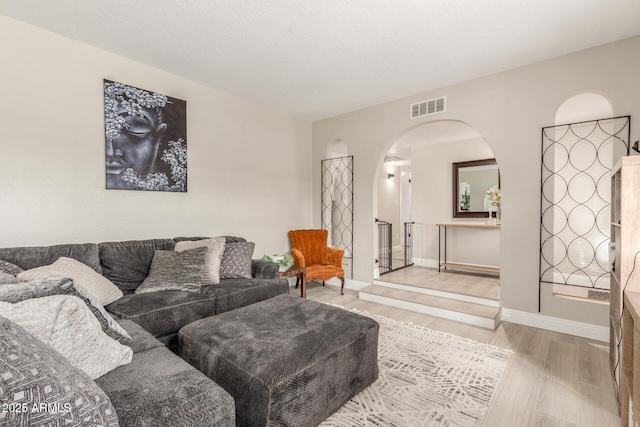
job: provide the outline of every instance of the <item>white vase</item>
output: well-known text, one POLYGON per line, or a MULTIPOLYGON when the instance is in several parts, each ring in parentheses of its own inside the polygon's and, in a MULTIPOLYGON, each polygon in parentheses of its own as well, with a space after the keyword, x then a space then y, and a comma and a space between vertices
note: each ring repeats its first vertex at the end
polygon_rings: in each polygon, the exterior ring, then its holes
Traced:
POLYGON ((496 223, 496 219, 493 215, 493 212, 492 207, 489 207, 488 214, 489 212, 488 221, 487 223, 490 225, 495 225, 496 223))

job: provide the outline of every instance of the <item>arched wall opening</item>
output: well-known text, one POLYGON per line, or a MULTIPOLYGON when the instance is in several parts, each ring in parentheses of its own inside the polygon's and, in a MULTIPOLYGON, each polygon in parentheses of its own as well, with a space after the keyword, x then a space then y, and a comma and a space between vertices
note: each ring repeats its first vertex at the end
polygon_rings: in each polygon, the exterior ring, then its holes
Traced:
POLYGON ((556 109, 555 126, 543 129, 540 272, 541 306, 550 303, 551 296, 574 297, 590 299, 608 299, 608 291, 610 284, 610 270, 609 253, 611 204, 610 171, 619 158, 628 154, 628 117, 613 118, 613 107, 609 98, 602 94, 593 92, 584 92, 569 97, 556 109))
POLYGON ((345 278, 350 279, 353 275, 353 199, 354 195, 353 170, 353 156, 348 156, 348 145, 343 140, 336 140, 327 145, 326 158, 322 162, 321 172, 322 176, 322 201, 321 228, 328 231, 328 245, 344 250, 343 263, 342 267, 345 271, 345 278))
MULTIPOLYGON (((455 120, 437 120, 416 125, 402 132, 388 144, 379 161, 373 187, 373 217, 392 224, 393 233, 391 241, 394 265, 403 264, 401 259, 407 240, 403 238, 405 221, 413 223, 412 235, 410 241, 412 248, 411 262, 419 266, 437 268, 439 263, 437 223, 464 222, 489 222, 489 218, 453 218, 453 178, 452 163, 494 158, 492 149, 479 132, 464 122, 455 120)), ((469 229, 450 229, 449 234, 447 253, 450 258, 468 264, 497 267, 500 263, 500 230, 481 232, 469 229)), ((374 231, 374 257, 379 261, 388 249, 380 240, 377 226, 374 231)), ((482 188, 477 195, 484 200, 486 189, 482 188)), ((374 270, 375 278, 381 269, 378 264, 374 270)))

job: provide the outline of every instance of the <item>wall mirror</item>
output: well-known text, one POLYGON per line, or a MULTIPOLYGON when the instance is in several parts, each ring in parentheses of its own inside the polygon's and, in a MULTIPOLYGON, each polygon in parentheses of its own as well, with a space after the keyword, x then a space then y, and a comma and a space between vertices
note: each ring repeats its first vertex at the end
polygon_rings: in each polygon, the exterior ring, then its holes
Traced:
POLYGON ((490 209, 495 217, 495 207, 492 207, 487 197, 487 190, 492 188, 495 189, 500 189, 500 178, 498 166, 495 158, 472 161, 453 163, 453 218, 475 218, 488 217, 490 209))

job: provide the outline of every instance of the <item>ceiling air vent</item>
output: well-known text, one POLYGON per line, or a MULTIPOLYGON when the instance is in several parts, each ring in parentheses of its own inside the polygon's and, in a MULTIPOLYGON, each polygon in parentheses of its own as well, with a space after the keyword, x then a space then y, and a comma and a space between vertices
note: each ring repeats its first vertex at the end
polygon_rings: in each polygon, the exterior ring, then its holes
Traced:
POLYGON ((442 97, 416 103, 410 105, 410 118, 412 119, 434 114, 439 113, 446 111, 446 97, 442 97))

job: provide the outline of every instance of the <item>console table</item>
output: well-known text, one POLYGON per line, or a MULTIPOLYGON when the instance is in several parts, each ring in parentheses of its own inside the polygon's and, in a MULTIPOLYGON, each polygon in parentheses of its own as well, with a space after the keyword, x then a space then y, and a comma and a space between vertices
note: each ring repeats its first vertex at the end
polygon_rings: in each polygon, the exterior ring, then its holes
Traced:
POLYGON ((500 267, 479 266, 465 263, 447 262, 447 228, 463 228, 486 229, 500 229, 500 225, 495 225, 480 223, 466 223, 460 222, 458 223, 444 223, 434 224, 439 228, 438 233, 438 271, 440 272, 442 266, 446 270, 447 267, 493 273, 500 273, 500 267), (442 244, 440 243, 444 239, 444 253, 441 253, 442 244), (444 260, 441 262, 443 254, 444 256, 444 260))

